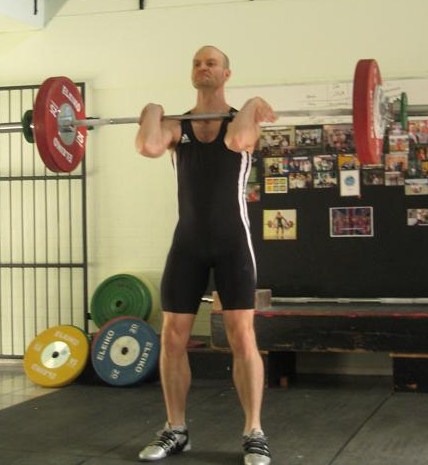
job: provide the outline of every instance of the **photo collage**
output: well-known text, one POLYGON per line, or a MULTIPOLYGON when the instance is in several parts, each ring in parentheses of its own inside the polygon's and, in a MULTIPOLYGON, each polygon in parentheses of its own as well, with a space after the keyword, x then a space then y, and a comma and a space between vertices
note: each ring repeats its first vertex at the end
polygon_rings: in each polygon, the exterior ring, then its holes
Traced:
MULTIPOLYGON (((336 189, 341 197, 361 197, 361 186, 402 186, 404 196, 428 195, 428 120, 410 120, 406 131, 402 129, 400 123, 393 123, 384 142, 384 153, 381 165, 361 165, 356 154, 352 124, 345 124, 290 126, 269 126, 263 128, 258 147, 254 155, 254 163, 247 188, 247 202, 259 202, 262 195, 282 195, 306 189, 336 189), (255 163, 261 159, 263 163, 255 163)), ((296 215, 294 211, 266 211, 264 223, 264 239, 279 239, 284 238, 295 239, 296 215)), ((361 234, 361 229, 347 229, 348 233, 342 228, 340 234, 332 222, 341 223, 342 212, 330 212, 331 228, 331 238, 346 235, 356 235, 369 236, 373 234, 373 219, 371 210, 363 212, 362 216, 369 219, 370 226, 361 234)), ((419 209, 416 211, 408 210, 408 226, 428 224, 428 209, 419 209)), ((355 212, 346 212, 345 218, 355 218, 355 212)))

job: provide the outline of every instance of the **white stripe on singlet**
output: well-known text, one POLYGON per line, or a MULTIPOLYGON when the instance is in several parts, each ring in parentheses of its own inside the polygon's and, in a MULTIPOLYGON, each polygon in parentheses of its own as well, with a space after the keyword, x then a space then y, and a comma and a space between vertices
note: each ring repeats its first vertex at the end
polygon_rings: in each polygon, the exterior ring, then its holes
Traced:
POLYGON ((257 281, 257 273, 255 255, 252 243, 250 229, 250 223, 248 215, 248 211, 247 207, 245 187, 247 183, 250 173, 252 164, 251 162, 252 158, 250 153, 243 151, 241 153, 241 164, 238 182, 238 199, 240 210, 240 214, 244 227, 246 233, 248 246, 249 248, 253 263, 255 278, 257 281))
MULTIPOLYGON (((178 174, 177 159, 177 155, 175 149, 171 154, 171 158, 173 166, 174 172, 175 172, 176 186, 177 199, 178 199, 178 174)), ((176 213, 178 218, 179 216, 179 203, 177 200, 177 212, 176 213)))

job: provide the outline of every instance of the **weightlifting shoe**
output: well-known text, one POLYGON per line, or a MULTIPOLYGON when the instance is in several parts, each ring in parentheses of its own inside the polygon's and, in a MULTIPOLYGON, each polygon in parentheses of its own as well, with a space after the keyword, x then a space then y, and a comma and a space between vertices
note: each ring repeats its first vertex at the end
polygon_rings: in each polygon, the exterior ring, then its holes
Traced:
POLYGON ((249 434, 243 436, 244 464, 247 465, 269 465, 271 462, 271 455, 268 446, 268 442, 267 438, 262 431, 258 431, 254 429, 249 434))
POLYGON ((166 422, 164 429, 157 433, 157 438, 140 451, 139 456, 139 460, 144 461, 156 461, 171 455, 190 450, 191 446, 187 429, 183 430, 173 430, 170 425, 166 422))

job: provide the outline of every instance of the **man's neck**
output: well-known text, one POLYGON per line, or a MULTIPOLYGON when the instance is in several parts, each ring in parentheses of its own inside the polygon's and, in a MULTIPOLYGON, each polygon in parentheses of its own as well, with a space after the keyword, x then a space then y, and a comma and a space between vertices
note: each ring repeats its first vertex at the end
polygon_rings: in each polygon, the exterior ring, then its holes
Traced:
POLYGON ((203 89, 199 89, 197 95, 197 99, 196 106, 192 109, 192 113, 219 113, 228 112, 230 107, 225 100, 224 91, 222 88, 215 91, 208 91, 203 89))

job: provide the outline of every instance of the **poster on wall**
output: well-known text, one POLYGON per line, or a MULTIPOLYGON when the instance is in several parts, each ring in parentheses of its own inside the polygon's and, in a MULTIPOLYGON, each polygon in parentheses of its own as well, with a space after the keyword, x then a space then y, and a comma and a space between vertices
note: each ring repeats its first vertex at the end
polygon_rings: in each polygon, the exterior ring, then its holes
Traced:
POLYGON ((297 221, 296 223, 297 214, 295 209, 289 210, 263 210, 263 240, 297 240, 297 221))
POLYGON ((367 206, 359 207, 334 207, 329 209, 330 217, 330 237, 373 237, 373 208, 367 206))

